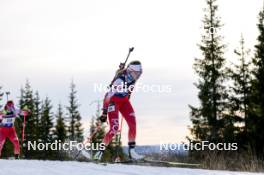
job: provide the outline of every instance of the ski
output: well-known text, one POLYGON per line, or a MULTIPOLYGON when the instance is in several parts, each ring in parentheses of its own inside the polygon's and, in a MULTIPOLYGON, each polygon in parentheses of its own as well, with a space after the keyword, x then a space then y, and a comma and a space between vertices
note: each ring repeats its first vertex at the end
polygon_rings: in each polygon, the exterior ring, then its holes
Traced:
POLYGON ((169 167, 175 167, 190 168, 196 168, 200 167, 200 164, 196 164, 186 163, 179 162, 165 161, 158 160, 144 159, 145 162, 153 163, 154 164, 158 164, 169 167))
POLYGON ((151 166, 168 167, 168 164, 160 163, 162 162, 150 161, 146 160, 142 159, 144 160, 128 160, 117 162, 111 162, 114 164, 119 164, 134 165, 147 166, 151 166))
POLYGON ((167 161, 155 160, 147 159, 144 159, 140 160, 126 160, 118 162, 108 162, 111 164, 120 164, 135 165, 150 166, 167 167, 173 167, 190 168, 199 168, 200 166, 200 164, 193 164, 187 163, 175 162, 167 161))
POLYGON ((103 165, 105 166, 109 164, 119 164, 134 165, 149 166, 166 167, 171 167, 188 168, 199 168, 201 167, 200 164, 190 163, 177 162, 169 161, 155 160, 147 158, 142 159, 138 160, 132 159, 127 159, 119 161, 100 161, 93 159, 92 159, 90 155, 88 156, 84 155, 88 160, 87 162, 103 165))

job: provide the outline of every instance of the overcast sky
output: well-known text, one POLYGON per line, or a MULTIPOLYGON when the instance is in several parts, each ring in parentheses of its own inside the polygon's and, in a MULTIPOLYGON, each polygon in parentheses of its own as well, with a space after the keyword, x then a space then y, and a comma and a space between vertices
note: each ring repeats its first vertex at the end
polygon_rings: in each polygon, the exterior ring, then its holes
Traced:
MULTIPOLYGON (((19 94, 19 89, 28 78, 34 90, 38 90, 42 98, 48 96, 52 99, 55 113, 59 101, 66 106, 70 83, 73 78, 77 86, 79 103, 81 104, 80 111, 83 117, 84 128, 87 128, 91 117, 95 111, 96 105, 90 102, 103 98, 103 93, 93 91, 93 83, 109 83, 120 62, 125 59, 129 47, 134 46, 135 50, 131 55, 130 60, 137 59, 142 62, 144 71, 139 83, 148 84, 155 84, 172 87, 172 93, 150 93, 138 92, 133 94, 132 102, 136 111, 138 123, 138 144, 157 144, 161 142, 178 142, 185 141, 185 137, 189 134, 186 126, 190 124, 188 104, 197 105, 197 92, 193 84, 196 80, 192 67, 194 58, 199 56, 200 52, 197 46, 201 38, 200 36, 204 31, 201 21, 203 17, 204 0, 73 0, 47 0, 43 1, 35 0, 0 0, 0 84, 4 91, 11 91, 11 98, 16 101, 19 94)), ((258 14, 263 4, 262 0, 218 0, 220 12, 224 26, 221 31, 224 35, 224 41, 227 45, 226 58, 234 59, 232 52, 238 45, 242 32, 244 36, 248 47, 253 49, 258 33, 256 25, 258 14)), ((126 143, 126 136, 122 140, 126 143)))

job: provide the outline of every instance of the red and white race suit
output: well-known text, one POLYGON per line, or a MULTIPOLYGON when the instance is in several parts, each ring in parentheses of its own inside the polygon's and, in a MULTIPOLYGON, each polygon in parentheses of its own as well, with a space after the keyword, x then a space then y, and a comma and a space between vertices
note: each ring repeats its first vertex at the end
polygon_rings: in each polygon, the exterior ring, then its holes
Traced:
POLYGON ((5 142, 7 138, 13 143, 14 147, 14 154, 20 154, 20 147, 19 142, 14 125, 15 119, 24 111, 17 110, 14 112, 6 112, 4 111, 0 113, 0 119, 2 122, 1 121, 0 134, 0 157, 5 142))
POLYGON ((136 134, 136 119, 134 110, 129 100, 129 97, 131 93, 131 91, 129 91, 129 87, 134 86, 135 82, 136 81, 130 81, 132 82, 127 81, 127 79, 126 74, 123 74, 116 78, 112 84, 112 88, 109 91, 105 96, 104 101, 103 110, 107 111, 108 119, 110 127, 109 131, 106 134, 103 140, 103 144, 107 145, 111 142, 112 138, 116 135, 119 129, 119 112, 120 112, 126 121, 128 125, 129 130, 128 133, 128 138, 129 142, 135 142, 136 134), (122 85, 127 85, 127 87, 121 90, 120 87, 124 86, 122 85))

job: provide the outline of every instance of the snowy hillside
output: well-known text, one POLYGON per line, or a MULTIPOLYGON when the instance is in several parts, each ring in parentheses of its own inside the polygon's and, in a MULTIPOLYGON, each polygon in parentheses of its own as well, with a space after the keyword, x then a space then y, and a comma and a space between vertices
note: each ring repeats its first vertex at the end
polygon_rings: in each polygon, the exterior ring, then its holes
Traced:
MULTIPOLYGON (((177 168, 149 167, 130 165, 125 165, 113 164, 105 166, 97 164, 83 162, 63 161, 65 162, 57 161, 48 161, 26 160, 0 160, 0 175, 45 175, 106 175, 249 175, 254 173, 237 172, 223 171, 217 171, 205 170, 193 169, 177 168)), ((258 172, 254 174, 259 174, 258 172)))

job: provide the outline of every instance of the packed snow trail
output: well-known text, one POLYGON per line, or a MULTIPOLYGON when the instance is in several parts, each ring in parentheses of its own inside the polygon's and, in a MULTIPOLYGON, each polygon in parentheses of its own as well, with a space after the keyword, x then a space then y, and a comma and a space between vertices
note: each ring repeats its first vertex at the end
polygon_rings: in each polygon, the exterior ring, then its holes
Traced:
POLYGON ((228 171, 203 170, 199 169, 176 168, 156 167, 150 167, 131 165, 110 164, 105 166, 103 165, 91 163, 82 162, 66 161, 49 161, 27 160, 0 160, 0 175, 46 175, 107 175, 251 175, 255 174, 258 175, 263 173, 232 172, 228 171))

